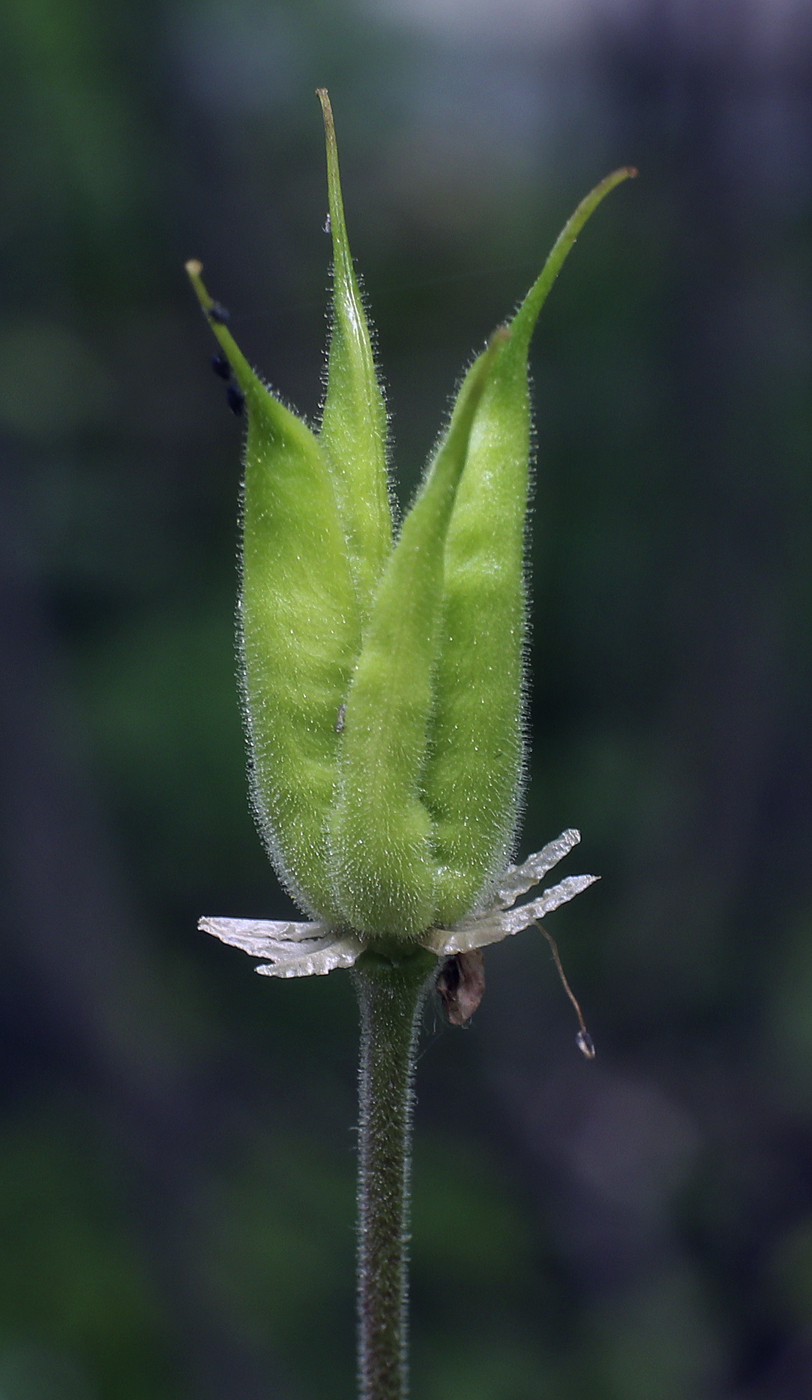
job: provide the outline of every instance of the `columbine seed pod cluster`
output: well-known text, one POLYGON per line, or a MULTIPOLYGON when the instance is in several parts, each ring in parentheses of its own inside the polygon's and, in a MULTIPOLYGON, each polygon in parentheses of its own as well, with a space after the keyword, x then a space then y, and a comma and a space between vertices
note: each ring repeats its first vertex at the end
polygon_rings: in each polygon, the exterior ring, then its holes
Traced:
POLYGON ((246 362, 193 261, 186 268, 223 354, 220 370, 246 419, 240 642, 243 696, 258 827, 280 878, 313 921, 305 924, 205 919, 202 926, 270 961, 260 970, 290 976, 353 963, 365 946, 384 953, 417 943, 439 954, 460 953, 506 936, 582 889, 593 877, 573 877, 519 910, 510 908, 579 838, 570 831, 520 868, 507 865, 515 835, 522 763, 522 708, 525 611, 523 558, 530 440, 527 352, 538 314, 569 249, 594 208, 631 170, 611 174, 579 206, 519 309, 492 337, 462 380, 449 421, 411 508, 394 536, 387 472, 386 413, 347 237, 332 116, 326 92, 320 91, 326 129, 330 222, 333 247, 333 313, 326 394, 318 433, 282 404, 246 362))

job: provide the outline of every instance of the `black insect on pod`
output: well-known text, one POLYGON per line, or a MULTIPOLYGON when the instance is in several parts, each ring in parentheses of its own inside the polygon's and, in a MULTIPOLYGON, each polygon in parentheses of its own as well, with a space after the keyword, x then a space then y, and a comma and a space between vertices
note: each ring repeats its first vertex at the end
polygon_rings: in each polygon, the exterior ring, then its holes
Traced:
POLYGON ((245 400, 245 396, 235 383, 229 383, 226 390, 226 394, 228 405, 232 412, 237 416, 242 416, 244 410, 245 400))
POLYGON ((224 380, 229 380, 231 376, 231 366, 228 360, 222 355, 213 355, 211 358, 211 367, 214 373, 220 378, 224 380))
POLYGON ((218 302, 213 302, 211 306, 207 308, 206 313, 210 321, 216 324, 226 324, 230 319, 230 312, 218 302))

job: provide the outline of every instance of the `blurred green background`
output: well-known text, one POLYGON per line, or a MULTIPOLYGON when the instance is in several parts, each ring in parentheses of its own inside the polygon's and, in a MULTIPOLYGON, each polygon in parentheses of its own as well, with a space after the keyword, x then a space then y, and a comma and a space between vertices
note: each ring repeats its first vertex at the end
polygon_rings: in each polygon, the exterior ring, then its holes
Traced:
POLYGON ((532 534, 531 760, 521 854, 577 823, 585 840, 566 868, 600 871, 602 883, 550 921, 599 1052, 593 1065, 576 1052, 576 1025, 544 944, 529 932, 487 954, 488 993, 469 1030, 452 1030, 430 1009, 419 1069, 413 1236, 414 1394, 425 1400, 794 1400, 812 1395, 812 391, 812 18, 802 0, 298 0, 3 0, 0 16, 0 454, 2 877, 0 987, 0 1400, 349 1400, 353 1393, 353 1280, 355 1007, 346 975, 287 984, 254 977, 248 959, 195 932, 201 913, 282 917, 290 909, 265 861, 247 809, 232 643, 241 430, 206 362, 214 347, 183 276, 184 259, 199 256, 245 350, 280 394, 313 416, 320 397, 329 250, 318 84, 330 87, 340 137, 349 228, 375 322, 392 418, 399 492, 407 500, 465 362, 524 292, 575 201, 614 165, 636 163, 642 178, 615 193, 581 238, 543 315, 533 355, 538 454, 532 534))

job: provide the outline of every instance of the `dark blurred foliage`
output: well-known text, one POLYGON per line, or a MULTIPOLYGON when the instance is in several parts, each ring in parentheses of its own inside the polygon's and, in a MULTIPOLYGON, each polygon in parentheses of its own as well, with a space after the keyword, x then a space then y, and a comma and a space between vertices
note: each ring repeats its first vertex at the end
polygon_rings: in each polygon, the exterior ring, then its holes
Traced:
POLYGON ((214 347, 183 278, 183 260, 198 255, 246 350, 281 394, 312 416, 318 408, 329 246, 317 83, 330 87, 339 128, 350 231, 372 308, 391 407, 400 493, 407 498, 465 360, 523 293, 574 202, 613 165, 637 163, 642 178, 616 192, 582 237, 544 313, 534 357, 538 457, 533 527, 532 754, 522 852, 577 823, 585 842, 568 867, 601 871, 603 882, 551 921, 599 1051, 594 1065, 577 1055, 574 1020, 542 941, 528 933, 488 953, 488 993, 469 1031, 450 1030, 432 1008, 420 1060, 413 1255, 415 1394, 430 1400, 794 1400, 812 1394, 812 470, 812 23, 803 3, 732 0, 579 3, 297 0, 3 0, 0 39, 2 143, 0 376, 3 879, 0 1009, 0 1397, 4 1400, 305 1400, 352 1396, 355 1008, 345 975, 287 984, 254 977, 249 960, 194 931, 201 913, 282 917, 289 907, 265 862, 247 810, 232 646, 240 428, 206 362, 214 347))

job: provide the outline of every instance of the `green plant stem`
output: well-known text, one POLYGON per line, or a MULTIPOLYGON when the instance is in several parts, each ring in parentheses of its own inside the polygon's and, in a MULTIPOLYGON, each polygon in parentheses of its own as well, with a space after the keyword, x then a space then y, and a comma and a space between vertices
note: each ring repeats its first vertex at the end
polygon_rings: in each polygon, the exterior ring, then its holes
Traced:
POLYGON ((408 1280, 407 1276, 413 1086, 416 1041, 424 999, 435 981, 437 958, 420 950, 396 964, 370 953, 358 962, 354 975, 361 1018, 361 1051, 359 1076, 358 1273, 358 1355, 360 1400, 404 1400, 408 1390, 407 1335, 408 1280))

